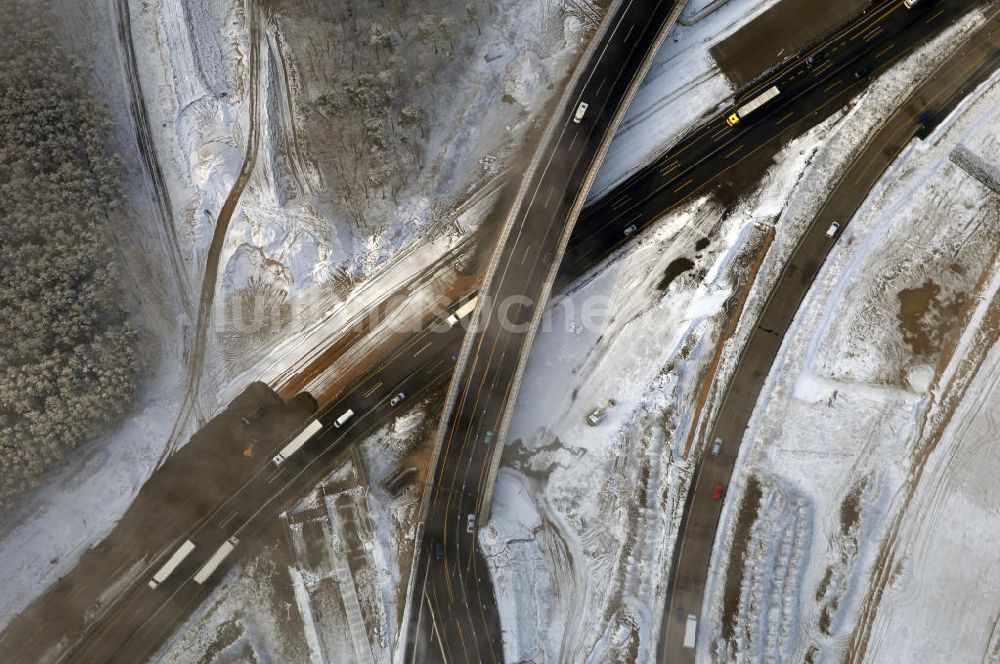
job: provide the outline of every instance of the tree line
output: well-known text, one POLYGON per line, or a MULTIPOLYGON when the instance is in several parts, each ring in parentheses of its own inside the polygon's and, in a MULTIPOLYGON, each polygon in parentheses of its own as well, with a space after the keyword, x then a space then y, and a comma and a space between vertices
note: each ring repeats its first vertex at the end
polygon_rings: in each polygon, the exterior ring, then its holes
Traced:
POLYGON ((127 320, 126 299, 108 237, 108 214, 122 202, 119 178, 120 160, 108 150, 108 120, 91 96, 83 70, 62 52, 43 8, 27 0, 7 0, 0 26, 0 246, 4 252, 0 261, 0 508, 9 505, 13 497, 37 484, 40 477, 76 447, 112 427, 125 412, 134 396, 137 371, 136 332, 127 320))

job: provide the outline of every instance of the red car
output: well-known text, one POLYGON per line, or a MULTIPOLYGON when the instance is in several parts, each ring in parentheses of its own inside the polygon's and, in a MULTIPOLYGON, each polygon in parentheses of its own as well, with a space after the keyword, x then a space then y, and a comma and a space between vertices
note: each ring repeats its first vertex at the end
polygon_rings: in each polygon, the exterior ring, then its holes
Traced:
POLYGON ((717 500, 721 500, 724 492, 724 488, 722 484, 717 484, 714 486, 712 498, 717 500))

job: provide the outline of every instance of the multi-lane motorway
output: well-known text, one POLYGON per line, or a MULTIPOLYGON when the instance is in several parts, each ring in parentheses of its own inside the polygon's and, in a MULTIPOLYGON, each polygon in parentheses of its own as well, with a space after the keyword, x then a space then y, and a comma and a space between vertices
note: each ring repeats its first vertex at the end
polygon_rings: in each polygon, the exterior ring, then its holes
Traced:
POLYGON ((685 3, 674 0, 627 0, 613 5, 601 32, 578 69, 578 75, 564 96, 564 107, 551 123, 534 168, 526 174, 481 289, 475 326, 465 338, 439 427, 427 492, 422 503, 423 535, 414 558, 406 618, 405 662, 503 662, 499 617, 486 566, 477 547, 478 523, 488 515, 492 487, 520 377, 570 233, 610 139, 657 49, 685 3))
MULTIPOLYGON (((480 326, 465 340, 468 362, 463 361, 452 383, 453 409, 443 418, 438 461, 429 489, 424 538, 414 570, 415 604, 421 599, 407 661, 501 661, 498 645, 499 625, 486 571, 476 545, 478 523, 488 512, 498 448, 503 442, 508 414, 516 397, 519 367, 533 334, 530 322, 545 298, 546 255, 560 257, 550 228, 573 221, 560 219, 566 210, 550 211, 542 204, 525 212, 514 235, 499 249, 501 271, 485 284, 486 303, 480 310, 480 326)), ((579 274, 595 257, 613 250, 667 209, 710 188, 732 169, 761 152, 774 136, 790 132, 833 110, 877 73, 905 54, 935 20, 943 23, 949 15, 944 3, 930 15, 924 10, 907 11, 899 0, 883 0, 824 42, 740 95, 737 105, 774 85, 781 91, 777 97, 735 126, 725 121, 731 110, 686 138, 680 145, 586 213, 580 234, 575 236, 563 264, 566 274, 579 274)), ((573 183, 573 170, 553 169, 555 180, 546 190, 547 172, 531 188, 532 202, 555 192, 562 193, 558 183, 573 183)), ((701 533, 714 533, 716 520, 692 521, 701 533)), ((562 137, 571 145, 572 126, 568 116, 562 137)), ((959 3, 950 3, 951 16, 957 12, 959 3)))
MULTIPOLYGON (((85 602, 79 593, 67 604, 66 597, 90 570, 80 568, 11 625, 2 637, 3 650, 16 661, 38 661, 61 637, 75 643, 59 661, 142 661, 206 593, 191 577, 219 543, 234 535, 241 539, 234 558, 253 548, 255 530, 322 476, 340 450, 386 420, 393 410, 387 401, 401 390, 412 398, 447 381, 454 365, 452 358, 462 337, 461 329, 436 325, 414 336, 356 382, 319 417, 328 428, 279 470, 269 463, 266 452, 235 468, 224 484, 232 488, 187 530, 170 531, 168 538, 156 522, 139 532, 133 520, 123 519, 123 526, 136 530, 131 539, 145 538, 156 553, 145 558, 139 571, 115 601, 96 612, 98 617, 82 637, 71 630, 61 634, 46 620, 60 611, 94 612, 96 596, 85 602), (198 545, 190 560, 157 590, 146 586, 150 575, 186 536, 198 545), (349 407, 357 414, 342 430, 328 425, 349 407)), ((623 230, 634 223, 640 229, 677 203, 705 191, 723 178, 732 178, 740 162, 765 153, 778 139, 801 131, 843 103, 867 81, 852 77, 860 64, 871 63, 878 72, 967 8, 957 0, 943 0, 917 11, 906 12, 898 1, 877 3, 846 32, 819 47, 826 57, 817 67, 806 65, 806 53, 776 71, 760 85, 776 83, 784 91, 780 99, 733 129, 726 126, 723 112, 591 209, 585 210, 569 241, 566 259, 559 269, 560 281, 568 283, 627 241, 623 230)), ((467 476, 482 487, 487 448, 502 444, 495 430, 488 444, 485 437, 510 394, 497 386, 510 383, 511 356, 503 354, 518 332, 494 328, 484 327, 469 343, 469 348, 490 349, 481 359, 477 353, 463 371, 480 381, 471 384, 461 418, 452 420, 454 448, 466 447, 466 469, 459 464, 440 472, 435 482, 438 505, 448 507, 441 512, 452 539, 444 561, 435 560, 435 543, 443 542, 444 528, 426 530, 422 547, 426 564, 433 568, 447 561, 451 572, 472 583, 462 601, 447 604, 450 616, 440 615, 444 625, 458 613, 466 613, 447 638, 448 648, 463 648, 456 627, 479 618, 484 660, 499 652, 499 632, 485 570, 475 554, 474 533, 467 533, 467 517, 485 511, 477 490, 454 491, 467 476), (485 364, 506 369, 483 381, 485 364), (468 474, 473 460, 479 465, 479 473, 468 474), (477 394, 489 395, 477 404, 477 394)), ((501 250, 498 254, 519 286, 552 271, 556 258, 541 246, 534 221, 523 229, 517 245, 522 253, 501 250)), ((593 149, 597 120, 608 121, 601 103, 591 104, 580 124, 566 120, 576 107, 576 98, 561 118, 565 130, 556 143, 569 158, 593 149)), ((555 218, 557 204, 564 216, 572 206, 566 182, 578 177, 582 166, 568 158, 552 161, 551 174, 567 179, 556 193, 542 188, 554 180, 538 177, 534 208, 555 218)), ((532 307, 517 305, 492 314, 519 324, 530 317, 532 307)), ((161 503, 169 508, 172 500, 196 501, 196 485, 188 495, 170 495, 161 503)), ((714 514, 700 526, 714 534, 714 514)), ((104 578, 98 594, 119 579, 104 578)), ((440 588, 447 597, 448 575, 442 575, 440 588)), ((612 80, 597 81, 606 95, 612 80)), ((558 232, 550 232, 547 241, 551 247, 558 232)), ((435 618, 426 613, 422 619, 433 625, 435 618)), ((435 642, 436 658, 444 650, 435 642)))
MULTIPOLYGON (((915 136, 927 131, 926 114, 940 119, 952 109, 975 84, 995 72, 1000 58, 1000 15, 996 14, 955 51, 883 124, 849 166, 800 241, 768 297, 725 392, 719 416, 705 437, 709 441, 723 441, 720 455, 706 455, 698 464, 679 528, 658 652, 658 662, 674 664, 695 661, 696 649, 683 646, 688 616, 700 617, 709 569, 709 562, 723 505, 714 496, 714 487, 729 484, 744 433, 782 341, 802 301, 838 237, 826 232, 836 222, 842 232, 884 172, 915 136)), ((900 18, 925 22, 945 18, 945 12, 955 9, 943 2, 928 13, 902 14, 900 18)), ((904 12, 896 3, 887 3, 882 23, 893 21, 893 12, 904 12)), ((740 584, 738 576, 726 582, 740 584)))

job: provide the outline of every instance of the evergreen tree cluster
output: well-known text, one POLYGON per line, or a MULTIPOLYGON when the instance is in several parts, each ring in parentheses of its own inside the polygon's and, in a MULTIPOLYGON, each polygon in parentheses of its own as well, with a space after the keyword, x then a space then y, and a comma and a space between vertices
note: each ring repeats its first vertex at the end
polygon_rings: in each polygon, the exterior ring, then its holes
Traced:
POLYGON ((0 311, 0 507, 37 482, 40 476, 76 447, 109 428, 121 418, 134 395, 137 370, 136 333, 126 320, 124 294, 106 233, 108 214, 120 201, 119 160, 107 152, 106 119, 90 97, 83 71, 62 53, 41 7, 29 0, 8 0, 0 26, 0 311))

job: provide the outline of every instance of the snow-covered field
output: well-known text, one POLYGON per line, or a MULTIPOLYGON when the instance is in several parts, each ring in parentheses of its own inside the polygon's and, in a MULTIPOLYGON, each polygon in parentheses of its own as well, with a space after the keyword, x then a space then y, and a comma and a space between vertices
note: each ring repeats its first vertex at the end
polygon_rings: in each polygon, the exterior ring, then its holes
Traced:
MULTIPOLYGON (((496 490, 493 518, 480 533, 501 604, 509 661, 646 661, 654 652, 678 510, 692 466, 680 456, 692 422, 694 400, 727 320, 727 310, 768 228, 777 231, 747 307, 755 306, 830 183, 877 119, 948 46, 944 41, 877 82, 859 103, 784 149, 760 186, 728 212, 706 199, 668 215, 623 254, 552 308, 529 363, 496 490), (584 416, 613 401, 602 424, 589 428, 584 416), (666 286, 663 274, 679 264, 688 268, 666 286)), ((761 637, 734 643, 735 651, 755 661, 778 655, 802 659, 815 647, 835 660, 844 652, 896 495, 910 487, 914 451, 924 447, 919 434, 955 369, 948 363, 962 330, 941 334, 942 324, 991 300, 998 227, 996 196, 948 162, 948 152, 959 143, 998 164, 997 93, 991 89, 896 166, 845 235, 789 335, 754 421, 738 483, 754 477, 762 489, 762 517, 754 526, 738 624, 761 637)), ((454 84, 470 93, 460 105, 442 97, 440 127, 429 128, 428 144, 458 168, 438 187, 432 159, 419 183, 392 208, 394 228, 360 233, 317 193, 325 185, 305 146, 298 162, 273 149, 296 115, 282 106, 287 85, 296 104, 316 99, 294 61, 293 25, 269 20, 263 25, 261 125, 266 149, 233 218, 222 261, 209 365, 217 370, 206 412, 239 385, 224 378, 265 370, 277 375, 301 350, 307 333, 322 337, 317 320, 365 307, 380 274, 413 274, 475 226, 481 214, 454 229, 434 225, 499 170, 569 64, 582 32, 578 17, 551 11, 557 2, 508 3, 489 19, 467 75, 454 84), (282 319, 241 353, 226 348, 226 316, 249 289, 258 305, 282 319), (475 135, 477 115, 492 100, 487 91, 498 80, 525 113, 475 135), (522 23, 540 27, 528 37, 513 28, 522 23), (287 195, 292 170, 302 191, 287 195)), ((996 542, 989 456, 991 369, 998 361, 993 353, 943 432, 899 529, 891 555, 894 574, 876 614, 867 657, 872 661, 934 661, 939 653, 996 651, 993 607, 976 618, 941 620, 927 606, 927 593, 943 601, 955 586, 995 607, 989 555, 996 542), (959 508, 969 515, 961 530, 946 531, 941 522, 959 508), (964 547, 973 552, 979 567, 947 565, 964 547)), ((143 83, 186 251, 186 270, 198 284, 214 218, 241 165, 248 132, 246 70, 250 50, 243 7, 216 0, 132 3, 143 83)), ((185 378, 180 368, 187 331, 179 324, 161 337, 161 365, 128 423, 31 501, 20 526, 0 540, 5 565, 3 622, 74 563, 77 555, 111 528, 152 467, 171 427, 185 378)), ((692 27, 679 27, 665 46, 627 116, 594 188, 595 197, 638 168, 732 92, 707 49, 774 0, 734 0, 692 27)), ((162 655, 163 661, 195 661, 220 646, 236 659, 260 652, 305 662, 303 649, 276 650, 264 643, 316 628, 286 616, 308 614, 309 579, 292 570, 287 597, 273 578, 287 571, 265 566, 271 548, 229 579, 162 655)), ((407 454, 384 454, 424 423, 399 421, 361 447, 371 484, 377 573, 357 585, 385 608, 388 634, 398 627, 398 589, 414 515, 411 496, 391 501, 377 485, 407 454)), ((79 9, 92 35, 111 45, 114 27, 104 9, 79 9)), ((739 328, 718 369, 723 380, 747 331, 739 328)), ((162 321, 181 309, 176 293, 162 294, 162 321)), ((721 632, 719 606, 706 609, 705 629, 721 632)), ((725 578, 715 578, 712 590, 718 598, 725 578)), ((692 1, 689 15, 708 3, 692 1)))
MULTIPOLYGON (((724 615, 725 564, 740 502, 728 500, 722 530, 726 534, 714 554, 702 652, 730 661, 843 661, 984 661, 996 655, 995 547, 1000 534, 995 518, 1000 505, 993 496, 989 404, 994 397, 995 351, 977 366, 997 338, 989 312, 998 288, 997 247, 1000 240, 1000 206, 997 194, 952 163, 948 156, 961 144, 993 164, 1000 162, 996 114, 1000 101, 997 78, 983 86, 926 141, 917 141, 888 172, 839 241, 795 320, 755 411, 731 494, 735 497, 749 485, 759 491, 759 508, 750 535, 735 615, 724 615), (734 636, 728 643, 718 638, 727 628, 734 636)), ((878 116, 885 87, 910 87, 906 80, 932 64, 937 49, 931 49, 868 92, 854 111, 853 130, 864 129, 864 115, 878 116)), ((829 141, 835 151, 858 140, 839 131, 829 141)), ((793 200, 787 215, 811 203, 793 200)))
POLYGON ((448 78, 422 84, 437 100, 425 142, 430 153, 454 142, 447 159, 458 168, 446 179, 430 163, 410 191, 381 203, 386 221, 358 230, 321 198, 335 183, 321 181, 308 154, 292 166, 280 148, 299 129, 300 157, 310 147, 297 124, 316 95, 290 54, 324 42, 321 25, 283 23, 280 14, 264 13, 259 39, 261 62, 259 118, 263 147, 243 198, 236 207, 221 256, 214 326, 210 325, 204 387, 190 411, 182 411, 198 294, 207 250, 221 206, 240 169, 250 133, 250 18, 243 3, 222 0, 168 0, 153 3, 128 0, 139 72, 155 144, 175 214, 173 230, 179 241, 187 293, 170 277, 169 256, 138 157, 116 21, 116 4, 67 0, 56 7, 62 36, 93 77, 115 122, 115 147, 126 154, 124 183, 134 224, 115 233, 136 305, 134 321, 146 337, 147 373, 132 412, 118 429, 94 444, 27 499, 0 542, 6 569, 0 625, 73 565, 79 554, 110 531, 169 444, 183 444, 194 428, 251 380, 279 374, 344 321, 370 304, 376 275, 393 270, 395 280, 417 273, 470 233, 489 210, 483 205, 464 210, 462 202, 497 179, 571 66, 589 31, 581 12, 563 12, 564 2, 504 3, 461 24, 433 27, 476 49, 453 59, 448 78), (487 114, 492 124, 484 128, 484 111, 506 94, 505 111, 487 114), (287 196, 290 169, 298 178, 303 194, 287 196), (233 324, 250 309, 250 326, 233 324), (465 103, 455 103, 454 91, 466 90, 465 103))

